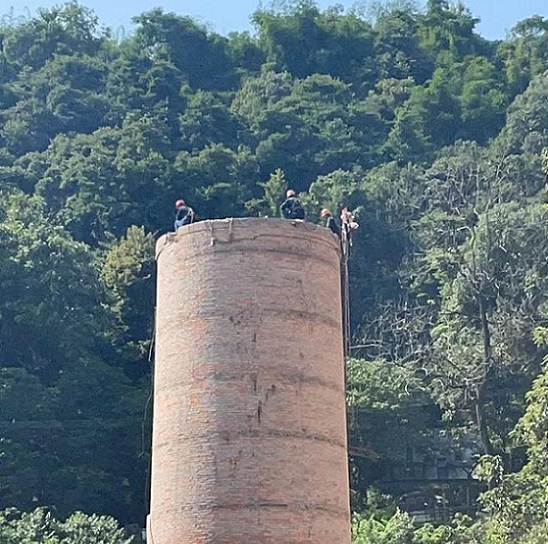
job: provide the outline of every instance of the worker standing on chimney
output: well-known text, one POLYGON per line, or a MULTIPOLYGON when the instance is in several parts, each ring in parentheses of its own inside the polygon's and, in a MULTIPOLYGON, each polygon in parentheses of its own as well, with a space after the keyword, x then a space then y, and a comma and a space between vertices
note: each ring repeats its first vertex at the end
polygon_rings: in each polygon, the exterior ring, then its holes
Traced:
POLYGON ((305 220, 305 212, 303 207, 301 203, 297 197, 295 191, 290 188, 286 193, 286 199, 283 203, 280 208, 281 216, 286 219, 296 219, 305 220))
POLYGON ((176 231, 181 227, 185 225, 191 224, 194 220, 194 211, 191 207, 187 206, 183 199, 180 199, 175 202, 176 214, 174 225, 176 231))

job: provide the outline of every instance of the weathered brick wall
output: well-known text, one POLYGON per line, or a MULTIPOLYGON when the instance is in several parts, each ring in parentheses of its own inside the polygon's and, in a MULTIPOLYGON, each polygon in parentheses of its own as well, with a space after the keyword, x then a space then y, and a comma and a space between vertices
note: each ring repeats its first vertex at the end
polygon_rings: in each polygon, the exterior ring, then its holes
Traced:
POLYGON ((154 419, 150 529, 153 544, 346 544, 350 543, 348 482, 338 249, 336 238, 324 228, 277 219, 251 218, 200 222, 160 238, 157 245, 158 273, 157 329, 154 386, 154 419))

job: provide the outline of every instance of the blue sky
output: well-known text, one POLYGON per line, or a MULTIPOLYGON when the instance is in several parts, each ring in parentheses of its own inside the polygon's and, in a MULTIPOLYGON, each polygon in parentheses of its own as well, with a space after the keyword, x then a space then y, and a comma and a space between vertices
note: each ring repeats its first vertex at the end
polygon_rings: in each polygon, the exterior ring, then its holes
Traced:
MULTIPOLYGON (((81 0, 80 3, 93 10, 99 17, 102 24, 130 32, 132 28, 131 17, 157 7, 162 7, 166 11, 173 12, 183 15, 189 15, 210 27, 217 32, 225 34, 231 31, 251 30, 249 17, 259 5, 259 0, 81 0)), ((536 14, 548 17, 548 0, 464 0, 464 4, 472 11, 473 15, 481 19, 478 31, 488 39, 504 38, 507 32, 519 21, 536 14)), ((65 3, 64 0, 0 0, 0 17, 26 17, 35 15, 38 8, 46 8, 65 3)), ((348 1, 342 0, 324 1, 320 0, 316 3, 322 8, 338 3, 348 8, 356 4, 355 0, 348 1)))

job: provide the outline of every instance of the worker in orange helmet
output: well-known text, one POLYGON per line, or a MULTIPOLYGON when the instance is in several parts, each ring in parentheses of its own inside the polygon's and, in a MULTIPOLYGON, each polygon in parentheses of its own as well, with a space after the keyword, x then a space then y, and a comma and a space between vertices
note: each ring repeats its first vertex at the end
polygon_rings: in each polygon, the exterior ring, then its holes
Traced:
POLYGON ((193 222, 194 218, 194 211, 191 207, 187 206, 183 199, 179 199, 175 202, 176 214, 174 225, 175 227, 175 231, 182 226, 187 225, 193 222))
POLYGON ((286 199, 281 206, 280 209, 281 216, 286 219, 296 219, 305 220, 305 211, 296 195, 295 190, 289 189, 286 193, 286 199))
POLYGON ((325 227, 329 229, 339 237, 341 233, 340 228, 329 209, 323 208, 320 215, 321 218, 326 220, 325 227))

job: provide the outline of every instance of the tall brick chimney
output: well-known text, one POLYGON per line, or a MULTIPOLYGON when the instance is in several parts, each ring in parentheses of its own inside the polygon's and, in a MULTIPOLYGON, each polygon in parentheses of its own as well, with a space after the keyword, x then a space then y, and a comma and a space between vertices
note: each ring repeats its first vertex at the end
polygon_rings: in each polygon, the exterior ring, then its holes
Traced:
POLYGON ((198 222, 160 238, 157 244, 158 275, 151 504, 148 526, 148 544, 350 544, 350 526, 338 241, 329 230, 306 223, 275 219, 247 218, 198 222))

